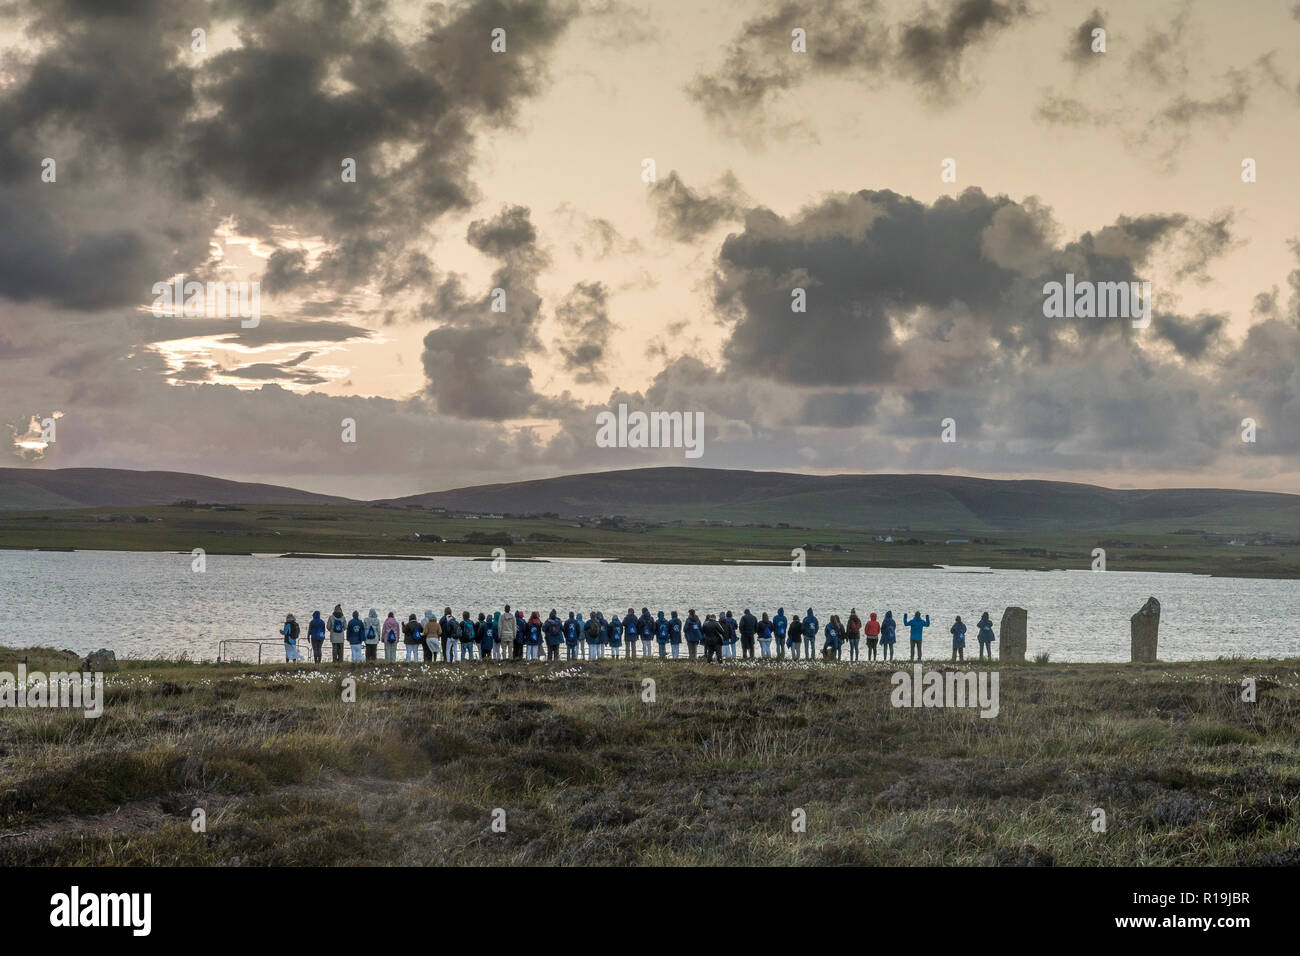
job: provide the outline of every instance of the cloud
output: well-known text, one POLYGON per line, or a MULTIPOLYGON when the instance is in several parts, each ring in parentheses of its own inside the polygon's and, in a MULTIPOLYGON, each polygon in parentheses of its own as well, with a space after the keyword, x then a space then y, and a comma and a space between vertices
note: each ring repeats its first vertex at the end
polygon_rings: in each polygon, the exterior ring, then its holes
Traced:
POLYGON ((1093 31, 1097 29, 1105 29, 1105 14, 1096 7, 1086 19, 1069 32, 1069 41, 1066 48, 1066 59, 1079 67, 1099 65, 1104 55, 1093 51, 1093 31))
POLYGON ((541 298, 536 289, 538 273, 548 260, 537 244, 537 235, 527 207, 506 206, 494 217, 469 223, 467 241, 483 253, 502 261, 491 277, 491 289, 479 296, 466 294, 461 277, 452 275, 438 287, 434 301, 426 304, 426 315, 440 324, 425 335, 422 359, 427 378, 426 392, 435 399, 439 412, 474 419, 502 420, 527 416, 539 398, 532 385, 532 370, 525 360, 542 348, 537 329, 541 316, 541 298))
POLYGON ((891 24, 875 0, 815 0, 811 3, 782 2, 770 11, 744 23, 728 46, 724 62, 718 69, 697 75, 688 86, 687 93, 707 114, 733 132, 781 132, 771 113, 771 99, 814 78, 839 78, 875 84, 883 80, 903 79, 912 83, 932 104, 947 99, 965 83, 965 64, 971 52, 1028 15, 1027 7, 1018 0, 959 0, 940 11, 928 6, 910 20, 891 24), (793 29, 806 30, 807 53, 791 51, 793 29))
POLYGON ((657 216, 660 231, 676 241, 691 242, 723 222, 740 220, 749 201, 735 176, 729 171, 722 177, 712 192, 697 192, 689 188, 674 169, 668 176, 658 180, 649 188, 648 196, 657 216))
POLYGON ((556 317, 564 335, 558 346, 566 371, 576 372, 574 380, 580 384, 603 382, 608 378, 603 366, 614 326, 608 315, 608 290, 601 282, 587 283, 576 284, 556 309, 556 317))

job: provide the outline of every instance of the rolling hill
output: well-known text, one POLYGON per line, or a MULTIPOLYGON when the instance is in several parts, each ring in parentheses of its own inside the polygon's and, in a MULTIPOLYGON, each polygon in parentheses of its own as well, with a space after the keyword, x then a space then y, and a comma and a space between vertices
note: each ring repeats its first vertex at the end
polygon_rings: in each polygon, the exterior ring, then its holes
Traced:
POLYGON ((125 507, 163 505, 186 499, 212 504, 279 504, 290 505, 351 503, 346 498, 312 493, 286 487, 237 481, 175 472, 88 468, 46 469, 26 468, 0 468, 0 510, 42 510, 97 507, 125 507))
POLYGON ((1077 530, 1128 526, 1170 532, 1178 530, 1300 532, 1300 496, 1268 492, 1204 489, 1119 490, 1077 483, 1031 480, 1001 480, 942 475, 847 475, 825 476, 684 467, 613 471, 450 490, 400 498, 391 502, 474 512, 555 513, 562 516, 620 515, 657 520, 705 520, 889 529, 986 531, 1007 530, 1077 530))

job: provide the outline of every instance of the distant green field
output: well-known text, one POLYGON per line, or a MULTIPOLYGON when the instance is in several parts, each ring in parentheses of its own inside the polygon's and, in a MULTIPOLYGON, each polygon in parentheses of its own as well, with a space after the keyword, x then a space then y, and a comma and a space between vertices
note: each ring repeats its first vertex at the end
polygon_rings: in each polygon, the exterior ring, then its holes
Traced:
POLYGON ((1108 570, 1191 572, 1244 577, 1300 578, 1300 545, 1283 543, 1237 546, 1179 533, 1165 521, 1102 531, 1009 533, 959 527, 946 531, 891 532, 912 543, 876 541, 887 529, 748 527, 704 524, 599 526, 570 519, 454 519, 426 510, 364 506, 314 505, 309 506, 248 506, 237 511, 177 506, 0 512, 0 548, 184 551, 201 548, 210 553, 300 553, 375 554, 420 557, 440 555, 490 557, 494 547, 503 547, 511 557, 601 557, 633 562, 718 564, 736 561, 790 562, 793 548, 806 548, 806 562, 815 566, 925 567, 944 564, 1016 569, 1084 569, 1091 566, 1093 548, 1104 547, 1108 570), (952 538, 970 538, 969 543, 946 543, 952 538))

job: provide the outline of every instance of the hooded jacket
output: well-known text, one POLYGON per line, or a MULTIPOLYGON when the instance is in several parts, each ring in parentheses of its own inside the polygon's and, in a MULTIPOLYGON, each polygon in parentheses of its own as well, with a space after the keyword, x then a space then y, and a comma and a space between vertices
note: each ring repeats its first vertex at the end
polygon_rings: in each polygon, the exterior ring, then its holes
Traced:
POLYGON ((772 619, 772 625, 774 633, 778 638, 785 638, 789 624, 784 612, 783 607, 779 607, 776 614, 772 619))
POLYGON ((377 610, 372 607, 365 621, 366 629, 366 643, 373 644, 378 643, 382 627, 382 622, 378 615, 377 610), (369 636, 371 627, 373 630, 373 637, 369 636))
POLYGON ((986 642, 992 642, 995 638, 992 622, 986 613, 977 624, 977 636, 979 641, 986 642))
POLYGON ((657 612, 657 618, 654 623, 654 633, 656 640, 660 643, 667 643, 670 637, 671 627, 663 611, 657 612))
POLYGON ((877 620, 877 616, 875 612, 871 612, 869 619, 865 626, 865 633, 868 639, 880 637, 881 629, 880 623, 877 620))
POLYGON ((575 617, 573 612, 569 612, 569 616, 563 623, 563 632, 566 645, 571 646, 576 646, 581 632, 581 624, 575 617))
POLYGON ((382 628, 382 639, 387 643, 395 643, 401 632, 401 626, 393 614, 385 619, 382 628))
POLYGON ((605 627, 605 635, 608 643, 612 646, 617 646, 621 645, 623 630, 623 625, 621 620, 615 612, 609 619, 605 627))
POLYGON ((315 640, 323 640, 326 635, 326 625, 319 611, 314 611, 312 618, 308 625, 308 636, 315 640))
POLYGON ((559 647, 563 640, 562 627, 562 623, 558 617, 556 611, 552 610, 543 627, 546 643, 548 647, 559 647))
POLYGON ((409 618, 402 626, 402 630, 404 638, 404 643, 409 645, 418 644, 421 636, 421 628, 413 613, 409 618))
POLYGON ((636 617, 629 608, 629 611, 622 621, 625 634, 631 639, 635 637, 638 633, 638 622, 636 617))
POLYGON ((688 615, 684 622, 683 627, 685 637, 688 643, 699 643, 703 636, 701 620, 695 615, 688 615))
POLYGON ((804 640, 810 640, 815 638, 819 630, 820 626, 818 619, 814 616, 812 608, 808 608, 807 613, 802 622, 802 630, 804 640))
POLYGON ((953 639, 953 648, 964 648, 965 644, 966 625, 958 619, 950 629, 953 639))
POLYGON ((539 615, 535 612, 527 621, 524 632, 525 642, 529 645, 540 645, 543 638, 543 625, 539 615))
POLYGON ((891 611, 887 611, 881 623, 881 637, 882 643, 890 644, 895 643, 897 626, 891 611))
POLYGON ((702 633, 706 644, 711 647, 720 647, 722 643, 726 640, 726 627, 716 620, 705 620, 701 626, 702 633))
POLYGON ((353 645, 364 643, 365 633, 365 624, 361 619, 358 611, 354 611, 352 617, 347 623, 346 638, 348 644, 353 645))
POLYGON ((928 615, 924 615, 924 620, 918 616, 913 616, 909 622, 906 612, 904 616, 903 624, 910 629, 910 639, 913 641, 921 641, 923 638, 923 629, 931 625, 928 615))
POLYGON ((331 642, 339 644, 344 643, 347 624, 346 620, 341 609, 333 611, 327 623, 329 635, 331 642))
POLYGON ((650 640, 654 635, 654 619, 650 614, 647 608, 643 607, 642 612, 638 620, 638 633, 642 640, 650 640))
POLYGON ((517 628, 516 618, 512 615, 503 613, 498 620, 499 639, 502 644, 513 644, 516 638, 517 628))

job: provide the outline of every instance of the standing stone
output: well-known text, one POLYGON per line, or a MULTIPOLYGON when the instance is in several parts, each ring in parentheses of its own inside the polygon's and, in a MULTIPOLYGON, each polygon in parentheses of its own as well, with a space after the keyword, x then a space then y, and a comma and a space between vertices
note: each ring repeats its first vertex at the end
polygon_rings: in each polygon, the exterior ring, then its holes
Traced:
POLYGON ((1155 662, 1157 658, 1158 631, 1161 609, 1159 601, 1153 597, 1149 597, 1146 603, 1131 618, 1131 662, 1155 662))
POLYGON ((997 636, 1000 644, 999 659, 1005 661, 1023 662, 1026 656, 1027 646, 1027 609, 1013 606, 1006 608, 1002 617, 999 632, 997 636))
POLYGON ((119 668, 114 651, 107 649, 100 649, 89 654, 85 661, 84 670, 90 672, 100 672, 117 671, 119 668))

